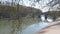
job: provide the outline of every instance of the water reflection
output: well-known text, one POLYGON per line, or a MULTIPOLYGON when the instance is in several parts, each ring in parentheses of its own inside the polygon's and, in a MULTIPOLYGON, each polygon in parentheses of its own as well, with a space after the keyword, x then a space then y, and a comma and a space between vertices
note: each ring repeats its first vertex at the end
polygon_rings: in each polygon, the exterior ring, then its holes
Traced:
POLYGON ((48 19, 48 21, 43 21, 36 24, 31 25, 26 28, 27 29, 22 30, 21 34, 36 34, 34 33, 41 29, 45 27, 49 24, 50 24, 51 21, 52 23, 52 19, 48 19))
POLYGON ((24 29, 23 29, 21 33, 20 32, 19 30, 19 34, 36 34, 34 33, 41 29, 45 27, 50 24, 50 23, 54 20, 49 17, 48 16, 47 21, 45 20, 44 15, 41 15, 41 19, 42 21, 38 23, 31 25, 24 29))
MULTIPOLYGON (((23 27, 22 31, 21 33, 21 29, 18 33, 19 34, 36 34, 34 33, 41 29, 45 27, 51 22, 54 21, 50 18, 48 18, 48 21, 42 21, 38 23, 33 24, 31 23, 33 25, 24 25, 20 26, 23 27), (22 26, 27 26, 25 28, 22 26)), ((1 30, 0 33, 2 34, 6 34, 10 33, 11 29, 12 31, 11 25, 12 27, 12 23, 10 22, 12 22, 11 20, 8 24, 8 20, 6 21, 7 20, 2 21, 4 20, 0 20, 1 23, 0 24, 1 24, 0 27, 1 27, 0 30, 1 30)), ((25 24, 25 23, 26 22, 22 23, 25 24)), ((29 24, 29 23, 28 22, 28 24, 29 24)))
POLYGON ((22 30, 22 34, 35 34, 35 32, 36 32, 49 24, 50 23, 43 22, 39 22, 41 23, 31 25, 29 26, 24 30, 22 30))

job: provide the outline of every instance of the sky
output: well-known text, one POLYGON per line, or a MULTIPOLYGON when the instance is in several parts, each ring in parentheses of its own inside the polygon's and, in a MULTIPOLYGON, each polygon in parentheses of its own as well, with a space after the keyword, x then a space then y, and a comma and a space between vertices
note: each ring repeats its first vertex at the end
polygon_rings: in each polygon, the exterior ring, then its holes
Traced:
MULTIPOLYGON (((49 7, 48 6, 46 6, 46 4, 53 0, 41 0, 41 1, 39 1, 39 4, 38 3, 35 3, 35 6, 33 6, 34 8, 41 9, 42 10, 42 12, 47 12, 49 10, 49 7), (45 5, 46 7, 44 8, 45 5)), ((33 3, 33 1, 29 1, 29 0, 23 0, 23 4, 25 6, 31 7, 31 3, 33 3)), ((8 1, 11 2, 11 0, 2 0, 3 2, 8 1)), ((19 4, 22 5, 22 1, 21 0, 19 4)), ((1 0, 0 0, 1 1, 1 0)), ((17 2, 16 2, 17 3, 17 2)))
MULTIPOLYGON (((36 3, 34 7, 42 10, 42 12, 46 12, 50 9, 49 8, 48 6, 44 8, 42 7, 47 6, 45 5, 51 1, 53 0, 42 0, 38 3, 40 4, 36 3)), ((30 0, 25 0, 27 1, 24 0, 24 3, 26 6, 30 6, 30 3, 33 3, 28 1, 30 0)))

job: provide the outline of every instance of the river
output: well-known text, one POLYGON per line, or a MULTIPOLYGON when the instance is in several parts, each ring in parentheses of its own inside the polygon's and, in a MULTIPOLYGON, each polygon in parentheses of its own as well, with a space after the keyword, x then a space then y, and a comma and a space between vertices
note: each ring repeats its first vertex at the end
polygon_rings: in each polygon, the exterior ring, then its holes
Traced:
MULTIPOLYGON (((32 22, 29 26, 28 24, 27 27, 23 28, 21 32, 21 30, 18 31, 18 34, 34 34, 38 31, 50 24, 53 20, 50 18, 46 19, 49 21, 44 21, 43 17, 44 18, 43 16, 42 18, 43 20, 38 23, 36 23, 32 24, 32 22)), ((10 33, 12 29, 11 30, 12 23, 11 22, 13 21, 4 20, 0 20, 0 34, 9 34, 10 33)), ((23 27, 23 26, 22 25, 22 27, 23 27)))
POLYGON ((50 18, 46 19, 49 21, 44 21, 44 17, 42 17, 43 20, 38 23, 34 24, 31 25, 22 30, 22 32, 18 34, 35 34, 36 32, 49 25, 53 20, 50 18))

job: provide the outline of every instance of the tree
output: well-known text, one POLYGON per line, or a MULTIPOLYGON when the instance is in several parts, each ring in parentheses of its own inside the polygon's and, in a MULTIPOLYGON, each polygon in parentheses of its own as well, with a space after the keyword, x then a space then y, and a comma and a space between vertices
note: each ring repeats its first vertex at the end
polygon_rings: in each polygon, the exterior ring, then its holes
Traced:
POLYGON ((54 0, 50 1, 47 5, 51 6, 52 7, 58 4, 60 5, 60 0, 54 0), (54 2, 54 3, 53 4, 53 2, 54 2))

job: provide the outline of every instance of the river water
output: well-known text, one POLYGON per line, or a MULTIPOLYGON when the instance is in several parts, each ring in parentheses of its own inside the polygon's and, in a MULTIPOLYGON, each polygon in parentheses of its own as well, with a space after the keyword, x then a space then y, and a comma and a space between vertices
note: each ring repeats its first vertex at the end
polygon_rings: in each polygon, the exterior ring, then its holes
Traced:
MULTIPOLYGON (((22 31, 18 31, 18 34, 34 34, 38 31, 50 24, 53 20, 50 18, 46 19, 49 21, 44 21, 44 17, 40 18, 43 20, 38 23, 35 23, 27 26, 27 27, 22 29, 22 31)), ((9 34, 12 29, 11 28, 12 24, 10 23, 12 22, 11 20, 8 24, 8 19, 7 21, 5 20, 0 20, 0 34, 9 34)), ((23 26, 22 25, 22 27, 23 27, 23 26)))
POLYGON ((45 22, 41 22, 41 23, 31 25, 26 28, 27 29, 22 30, 21 34, 36 34, 34 33, 41 29, 48 25, 50 23, 45 22))
POLYGON ((47 20, 49 21, 44 21, 44 16, 43 18, 42 16, 43 20, 38 23, 34 24, 31 25, 22 30, 22 32, 18 34, 34 34, 38 31, 47 26, 53 21, 50 17, 50 19, 48 18, 47 20))

